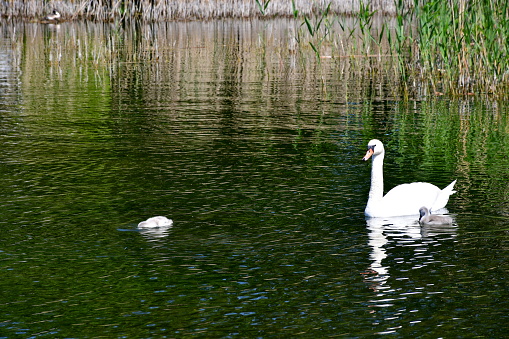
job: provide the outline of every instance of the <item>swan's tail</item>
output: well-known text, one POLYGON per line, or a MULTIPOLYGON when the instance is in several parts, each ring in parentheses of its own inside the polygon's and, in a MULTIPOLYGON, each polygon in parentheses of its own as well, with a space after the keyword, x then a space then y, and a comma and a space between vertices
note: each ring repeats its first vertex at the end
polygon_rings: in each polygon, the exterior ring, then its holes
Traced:
POLYGON ((448 185, 448 186, 441 190, 436 200, 431 208, 432 211, 436 211, 440 209, 445 207, 447 205, 450 195, 451 195, 457 192, 453 190, 455 184, 457 180, 454 180, 453 182, 448 185))

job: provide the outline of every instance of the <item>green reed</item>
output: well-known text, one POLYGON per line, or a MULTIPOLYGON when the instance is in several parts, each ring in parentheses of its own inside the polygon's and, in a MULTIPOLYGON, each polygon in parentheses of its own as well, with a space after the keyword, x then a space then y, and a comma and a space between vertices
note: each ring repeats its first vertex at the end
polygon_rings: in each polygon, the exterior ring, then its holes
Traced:
MULTIPOLYGON (((322 45, 326 38, 333 44, 350 46, 348 52, 357 57, 362 56, 384 55, 394 58, 395 76, 399 77, 402 95, 471 95, 486 94, 506 97, 509 93, 509 5, 506 1, 496 0, 489 2, 482 0, 413 0, 413 3, 406 0, 394 0, 395 12, 393 16, 383 16, 384 23, 377 27, 373 26, 374 19, 378 14, 378 10, 369 6, 362 0, 358 1, 356 11, 349 15, 355 22, 354 26, 346 27, 340 17, 330 18, 332 1, 322 6, 323 10, 315 10, 312 16, 301 13, 301 7, 292 0, 292 9, 294 17, 301 20, 302 24, 307 30, 297 30, 297 42, 307 41, 316 56, 320 58, 322 45), (389 45, 389 51, 383 50, 382 45, 385 41, 389 45), (340 31, 334 31, 334 23, 339 23, 340 31), (321 30, 322 23, 326 23, 321 30), (307 39, 303 36, 307 33, 307 39)), ((388 67, 386 62, 375 67, 388 67)))
POLYGON ((426 87, 438 94, 445 93, 455 95, 492 94, 499 96, 507 96, 509 87, 509 34, 508 5, 507 1, 495 0, 490 2, 478 0, 451 0, 447 1, 435 0, 423 2, 419 0, 415 0, 413 10, 405 12, 398 8, 397 25, 394 31, 391 46, 402 67, 402 74, 406 75, 406 83, 413 82, 426 87), (415 29, 410 29, 411 25, 415 25, 415 29))
POLYGON ((266 13, 267 8, 271 1, 272 0, 255 0, 257 5, 259 9, 261 14, 263 15, 267 14, 266 13))
POLYGON ((387 73, 398 80, 404 95, 450 94, 455 95, 487 94, 499 96, 509 96, 509 4, 504 0, 395 0, 385 0, 372 4, 365 0, 347 1, 315 0, 211 0, 204 2, 197 0, 162 0, 155 2, 151 0, 57 0, 50 2, 43 0, 10 0, 7 6, 0 6, 0 17, 40 18, 55 8, 61 12, 65 20, 81 19, 103 21, 136 20, 146 22, 180 19, 203 19, 229 17, 292 16, 298 20, 294 37, 301 52, 313 54, 319 59, 325 56, 341 58, 349 57, 363 68, 387 73), (376 18, 382 22, 374 25, 376 18), (373 61, 378 56, 378 65, 373 61))
MULTIPOLYGON (((320 58, 320 47, 330 32, 330 24, 327 17, 330 9, 330 3, 320 15, 316 16, 315 20, 310 19, 308 16, 304 15, 304 23, 311 37, 315 38, 314 41, 309 41, 310 45, 318 59, 320 58), (325 21, 324 32, 320 34, 320 28, 325 21)), ((298 13, 294 10, 295 15, 298 13)))

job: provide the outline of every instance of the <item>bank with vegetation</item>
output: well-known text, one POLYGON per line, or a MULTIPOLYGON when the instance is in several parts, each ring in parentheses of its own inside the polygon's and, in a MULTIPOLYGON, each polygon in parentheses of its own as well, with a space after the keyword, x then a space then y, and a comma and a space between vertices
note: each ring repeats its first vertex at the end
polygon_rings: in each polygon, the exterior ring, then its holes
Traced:
MULTIPOLYGON (((147 21, 185 20, 228 18, 234 17, 251 18, 261 16, 279 17, 284 16, 292 16, 297 8, 301 14, 309 16, 320 13, 330 5, 330 14, 351 14, 358 13, 363 2, 356 0, 57 0, 53 1, 39 0, 5 0, 0 3, 0 15, 5 18, 22 18, 35 19, 43 17, 55 9, 59 11, 64 19, 69 20, 82 19, 104 21, 123 19, 133 19, 147 21)), ((371 10, 387 14, 396 14, 396 3, 392 0, 383 0, 369 1, 365 1, 371 10)), ((401 0, 409 4, 412 0, 401 0)))
POLYGON ((3 19, 22 20, 36 22, 56 9, 61 16, 57 23, 68 21, 87 20, 118 23, 124 21, 148 23, 179 20, 213 20, 227 18, 254 18, 271 19, 277 17, 291 17, 297 22, 292 33, 295 42, 292 46, 296 52, 322 60, 326 58, 339 58, 364 59, 366 66, 362 68, 368 74, 390 66, 403 94, 410 96, 420 93, 439 95, 487 95, 507 98, 509 91, 509 6, 507 1, 495 0, 490 2, 478 0, 379 0, 375 1, 349 0, 338 1, 330 0, 129 0, 48 1, 38 0, 18 1, 7 0, 0 3, 0 15, 3 19))

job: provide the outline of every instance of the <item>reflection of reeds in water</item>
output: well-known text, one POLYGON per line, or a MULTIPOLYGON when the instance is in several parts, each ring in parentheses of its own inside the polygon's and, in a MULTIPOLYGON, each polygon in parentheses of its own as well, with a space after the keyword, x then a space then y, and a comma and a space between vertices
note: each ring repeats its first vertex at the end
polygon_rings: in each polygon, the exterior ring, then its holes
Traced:
POLYGON ((10 37, 10 46, 2 46, 2 48, 10 48, 14 51, 12 61, 15 66, 25 70, 22 74, 34 77, 33 81, 40 82, 48 75, 53 76, 61 76, 79 73, 83 76, 90 71, 107 70, 107 65, 116 51, 115 36, 109 35, 110 31, 109 27, 102 25, 94 25, 90 27, 84 23, 72 24, 69 30, 58 25, 41 26, 36 24, 19 24, 11 26, 4 26, 2 34, 10 37))
MULTIPOLYGON (((205 0, 178 1, 168 0, 154 1, 150 0, 128 1, 113 0, 75 1, 53 1, 49 3, 39 0, 9 1, 7 6, 0 6, 0 17, 41 18, 56 8, 62 15, 64 20, 83 19, 117 23, 121 19, 134 22, 149 22, 182 19, 219 19, 229 17, 294 16, 301 22, 295 26, 292 38, 299 42, 298 49, 302 50, 303 46, 312 47, 310 53, 320 57, 342 57, 348 54, 353 57, 395 57, 397 69, 393 74, 399 78, 400 89, 405 96, 466 95, 486 94, 505 97, 509 94, 509 60, 508 56, 509 22, 506 18, 509 6, 505 1, 484 2, 463 0, 422 2, 418 0, 394 1, 383 0, 371 2, 367 6, 367 1, 287 0, 254 1, 250 0, 205 0), (320 30, 312 24, 314 18, 323 16, 325 10, 329 14, 320 30), (352 28, 345 29, 344 21, 352 21, 352 28), (348 14, 348 18, 336 17, 337 13, 348 14), (397 14, 394 16, 380 16, 381 13, 397 14), (383 43, 391 48, 380 48, 383 43), (346 52, 345 45, 349 46, 346 52)), ((372 71, 373 60, 363 62, 372 71)))
MULTIPOLYGON (((36 107, 31 112, 47 119, 59 116, 53 113, 65 111, 66 106, 88 107, 82 113, 88 116, 95 106, 104 113, 104 106, 112 107, 110 114, 124 114, 124 109, 139 105, 144 112, 177 119, 192 119, 192 115, 204 112, 212 116, 194 121, 190 128, 206 128, 213 124, 221 124, 220 118, 212 115, 225 110, 241 116, 241 124, 255 124, 259 131, 282 125, 291 129, 320 129, 322 120, 342 118, 329 124, 336 130, 364 128, 369 135, 382 131, 416 141, 415 149, 433 150, 449 166, 458 167, 458 172, 467 171, 473 157, 480 164, 490 163, 485 170, 491 174, 502 173, 508 162, 501 161, 489 163, 488 140, 500 140, 500 150, 508 143, 509 122, 504 105, 488 101, 483 110, 475 111, 473 107, 483 106, 471 99, 465 101, 466 108, 455 107, 446 100, 402 103, 413 107, 392 108, 391 100, 400 101, 401 78, 398 66, 386 42, 369 44, 363 39, 353 19, 343 21, 343 28, 333 27, 336 32, 354 32, 349 34, 329 36, 322 45, 321 55, 332 58, 317 59, 305 39, 295 45, 293 38, 301 27, 299 20, 237 20, 178 22, 130 25, 76 23, 48 26, 34 24, 12 23, 0 25, 0 53, 3 59, 0 70, 11 69, 2 81, 9 81, 9 88, 18 89, 24 106, 36 107), (424 126, 422 135, 415 139, 415 114, 408 112, 421 112, 424 126), (375 133, 368 130, 372 124, 366 121, 377 120, 376 114, 384 114, 383 125, 375 133), (470 154, 467 145, 474 145, 475 152, 470 154), (256 114, 255 118, 244 118, 244 114, 256 114), (80 105, 63 101, 80 100, 80 105)), ((278 136, 267 132, 267 139, 278 136)))
MULTIPOLYGON (((263 92, 266 84, 274 79, 285 79, 276 84, 281 92, 306 88, 305 94, 318 97, 326 94, 327 90, 324 86, 330 78, 336 84, 338 78, 342 80, 343 88, 339 90, 349 97, 354 96, 360 98, 364 90, 379 98, 392 97, 395 93, 391 92, 397 80, 391 67, 392 58, 377 50, 373 55, 363 55, 356 52, 361 41, 350 36, 337 36, 322 44, 322 56, 332 56, 318 63, 305 39, 296 45, 293 35, 299 28, 299 23, 292 20, 262 21, 253 20, 230 20, 199 22, 175 22, 141 25, 68 23, 52 27, 33 24, 19 24, 4 27, 4 35, 11 38, 11 48, 18 51, 16 60, 29 76, 66 76, 67 81, 79 81, 79 77, 92 75, 100 79, 106 75, 113 81, 118 78, 118 85, 129 84, 132 77, 142 75, 143 79, 138 80, 150 84, 167 82, 186 87, 188 77, 198 76, 209 84, 221 79, 230 79, 237 86, 244 82, 255 84, 263 92), (287 83, 295 84, 288 88, 287 83), (309 91, 318 88, 319 92, 309 91)), ((156 92, 169 90, 155 86, 149 89, 156 92)))
MULTIPOLYGON (((74 72, 79 64, 79 71, 92 70, 96 76, 103 73, 115 78, 118 71, 126 72, 137 67, 146 67, 154 70, 144 76, 163 76, 170 62, 174 68, 186 67, 186 71, 172 72, 172 77, 180 77, 191 70, 215 68, 225 73, 236 62, 241 63, 244 78, 263 79, 265 74, 279 76, 278 71, 287 74, 288 80, 310 88, 316 86, 313 81, 320 81, 323 90, 330 90, 325 85, 328 78, 341 79, 344 94, 357 93, 348 89, 370 89, 375 96, 393 96, 405 95, 409 97, 434 96, 441 93, 492 93, 498 96, 508 95, 504 89, 509 80, 506 73, 508 59, 503 57, 503 49, 492 56, 482 40, 467 44, 460 43, 461 53, 457 53, 442 40, 423 31, 420 35, 429 37, 429 50, 423 48, 424 39, 408 38, 416 33, 410 30, 400 31, 389 27, 398 27, 400 18, 364 15, 355 16, 330 18, 311 36, 301 19, 257 20, 241 20, 227 19, 216 21, 169 22, 148 24, 132 23, 91 24, 84 22, 66 23, 58 25, 16 24, 1 26, 13 45, 23 49, 26 67, 40 67, 40 62, 46 62, 41 72, 61 73, 64 68, 66 74, 74 72), (319 47, 318 60, 311 45, 319 47), (455 61, 444 62, 456 54, 455 61), (142 66, 128 63, 145 63, 142 66), (28 40, 22 39, 24 33, 28 40), (238 54, 235 60, 233 52, 238 54), (436 48, 436 53, 429 52, 436 48)), ((490 36, 492 42, 501 37, 504 31, 500 29, 490 36)))
MULTIPOLYGON (((303 43, 290 48, 291 32, 300 24, 290 19, 269 21, 225 19, 221 21, 172 22, 142 25, 128 25, 77 23, 67 23, 52 27, 19 23, 0 27, 2 36, 11 40, 0 39, 0 48, 13 50, 12 63, 19 71, 13 82, 22 87, 24 106, 36 107, 30 119, 58 119, 68 107, 87 107, 80 112, 73 110, 67 114, 81 114, 88 117, 93 112, 114 115, 130 114, 134 107, 140 107, 141 114, 149 114, 153 119, 141 118, 139 125, 135 125, 136 119, 117 119, 134 125, 121 127, 138 129, 145 124, 157 124, 163 118, 189 121, 188 128, 219 133, 224 122, 219 112, 234 112, 236 123, 242 123, 243 128, 265 132, 260 137, 269 141, 280 136, 270 128, 283 125, 290 130, 310 129, 320 134, 321 128, 347 129, 349 124, 357 124, 361 117, 353 115, 349 103, 360 109, 366 98, 381 101, 396 97, 397 82, 384 63, 390 62, 391 58, 352 56, 353 39, 346 39, 339 44, 324 43, 322 55, 336 55, 330 59, 317 60, 308 44, 303 43), (337 115, 344 116, 344 123, 322 124, 321 121, 337 115), (112 108, 105 112, 104 106, 112 108)), ((196 143, 208 142, 209 138, 200 138, 196 143)), ((34 128, 44 128, 44 124, 33 124, 34 128)))

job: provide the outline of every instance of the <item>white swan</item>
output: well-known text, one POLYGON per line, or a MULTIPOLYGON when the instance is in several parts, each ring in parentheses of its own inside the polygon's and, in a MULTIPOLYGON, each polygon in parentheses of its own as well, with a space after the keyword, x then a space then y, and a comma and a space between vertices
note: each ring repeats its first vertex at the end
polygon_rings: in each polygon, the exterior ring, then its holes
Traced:
POLYGON ((452 224, 453 221, 451 217, 442 215, 431 215, 429 211, 426 207, 422 206, 419 210, 420 215, 419 222, 422 225, 448 225, 452 224))
POLYGON ((170 227, 173 225, 173 221, 163 216, 155 216, 157 217, 152 217, 138 224, 138 228, 149 228, 166 227, 170 227))
POLYGON ((53 9, 52 14, 51 14, 45 17, 44 16, 43 22, 56 22, 60 20, 61 16, 61 15, 58 11, 54 10, 53 9))
POLYGON ((451 194, 455 193, 453 189, 456 179, 442 190, 436 186, 429 183, 417 182, 399 185, 390 190, 384 197, 383 194, 383 173, 384 147, 381 141, 374 139, 368 143, 368 151, 362 160, 366 161, 372 156, 371 185, 368 201, 365 210, 365 215, 369 217, 386 217, 395 216, 416 215, 420 208, 424 206, 433 211, 438 210, 445 207, 451 194))

